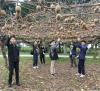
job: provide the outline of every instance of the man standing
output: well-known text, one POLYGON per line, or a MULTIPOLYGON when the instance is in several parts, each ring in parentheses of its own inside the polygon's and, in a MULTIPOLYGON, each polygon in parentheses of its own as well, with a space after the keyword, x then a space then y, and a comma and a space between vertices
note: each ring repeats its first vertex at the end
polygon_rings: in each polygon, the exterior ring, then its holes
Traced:
POLYGON ((87 49, 86 41, 82 40, 80 45, 78 45, 79 50, 80 48, 79 55, 78 60, 79 58, 78 65, 78 74, 75 75, 78 75, 81 77, 84 77, 85 75, 85 60, 86 52, 88 48, 87 49))
POLYGON ((53 75, 54 76, 56 72, 55 71, 55 62, 58 58, 57 47, 57 43, 53 40, 50 45, 51 46, 50 49, 50 56, 51 62, 50 71, 51 75, 53 75))
POLYGON ((76 47, 75 43, 71 43, 70 50, 70 60, 71 66, 72 68, 74 63, 75 67, 77 67, 77 64, 75 59, 77 54, 76 51, 76 47))
POLYGON ((10 88, 12 85, 12 80, 13 72, 15 69, 16 81, 16 85, 19 86, 20 86, 19 79, 19 49, 17 45, 17 42, 15 36, 11 36, 8 40, 7 43, 8 51, 8 55, 9 69, 9 75, 8 84, 10 88))

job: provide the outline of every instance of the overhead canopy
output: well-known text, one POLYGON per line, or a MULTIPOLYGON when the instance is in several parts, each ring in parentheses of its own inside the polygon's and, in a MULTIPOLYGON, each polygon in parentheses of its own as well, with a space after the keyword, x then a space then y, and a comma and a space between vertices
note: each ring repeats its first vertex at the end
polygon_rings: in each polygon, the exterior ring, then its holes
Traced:
POLYGON ((97 6, 99 4, 91 4, 88 8, 86 3, 86 5, 81 4, 79 5, 71 5, 75 7, 74 8, 70 8, 70 11, 67 11, 67 13, 63 13, 63 9, 60 14, 61 14, 61 19, 59 20, 56 19, 56 13, 49 8, 51 7, 45 6, 41 6, 41 11, 38 11, 32 12, 25 17, 24 18, 20 17, 13 16, 9 17, 10 18, 6 20, 5 26, 3 26, 1 30, 1 35, 2 33, 8 35, 9 32, 11 32, 20 38, 25 39, 31 41, 37 39, 50 40, 60 38, 61 40, 65 42, 72 41, 76 41, 79 36, 81 39, 85 39, 87 41, 95 40, 96 38, 100 38, 100 22, 99 17, 100 12, 95 13, 94 11, 95 10, 90 8, 96 8, 93 6, 97 6), (99 22, 94 22, 94 20, 96 20, 99 22), (65 21, 66 18, 66 23, 65 21))
POLYGON ((5 2, 14 3, 18 2, 16 1, 18 0, 5 0, 5 2))

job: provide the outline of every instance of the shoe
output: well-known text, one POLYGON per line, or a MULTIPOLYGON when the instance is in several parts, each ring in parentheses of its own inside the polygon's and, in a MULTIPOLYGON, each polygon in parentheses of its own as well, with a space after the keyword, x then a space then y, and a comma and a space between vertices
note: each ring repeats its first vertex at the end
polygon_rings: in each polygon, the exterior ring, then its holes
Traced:
POLYGON ((73 66, 70 66, 70 68, 73 68, 73 66))
POLYGON ((8 84, 8 87, 12 87, 12 85, 10 84, 8 84))
POLYGON ((20 83, 16 83, 17 86, 20 86, 20 83))
POLYGON ((50 74, 53 76, 55 76, 55 74, 50 74))
POLYGON ((85 77, 85 75, 81 74, 80 76, 81 78, 85 77))
POLYGON ((36 66, 37 69, 40 67, 36 66))
POLYGON ((34 66, 33 69, 36 69, 36 66, 34 66))
POLYGON ((79 76, 82 74, 78 73, 74 75, 79 76))

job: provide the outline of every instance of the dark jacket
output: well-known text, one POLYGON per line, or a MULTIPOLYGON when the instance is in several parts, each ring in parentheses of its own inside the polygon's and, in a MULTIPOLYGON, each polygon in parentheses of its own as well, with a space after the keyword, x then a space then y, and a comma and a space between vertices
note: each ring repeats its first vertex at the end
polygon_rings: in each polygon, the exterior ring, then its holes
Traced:
POLYGON ((73 44, 71 50, 70 51, 70 55, 75 57, 76 55, 76 46, 77 45, 73 44))
POLYGON ((81 45, 79 46, 80 50, 79 55, 79 59, 85 60, 86 52, 88 48, 87 49, 87 45, 81 45))
POLYGON ((50 56, 51 60, 57 60, 58 58, 57 48, 55 47, 51 47, 50 50, 50 56))
POLYGON ((14 62, 19 61, 19 46, 18 48, 16 43, 16 45, 14 45, 10 43, 10 39, 9 38, 7 43, 8 51, 8 60, 11 61, 16 61, 14 62))
POLYGON ((40 55, 44 55, 45 53, 45 48, 41 46, 39 49, 39 53, 40 55))

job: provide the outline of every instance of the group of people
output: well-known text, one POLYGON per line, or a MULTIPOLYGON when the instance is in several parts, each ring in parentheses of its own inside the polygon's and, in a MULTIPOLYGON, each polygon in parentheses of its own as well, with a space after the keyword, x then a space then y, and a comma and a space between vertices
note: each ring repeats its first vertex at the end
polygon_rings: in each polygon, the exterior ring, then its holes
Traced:
POLYGON ((41 42, 39 43, 35 41, 33 45, 33 49, 32 49, 31 53, 33 56, 33 67, 34 69, 39 68, 38 65, 38 59, 39 61, 38 56, 40 56, 40 60, 41 64, 45 64, 45 48, 41 42))
POLYGON ((70 61, 71 65, 72 68, 74 64, 76 68, 78 65, 78 72, 79 73, 75 74, 81 77, 84 77, 85 75, 85 61, 86 53, 88 48, 87 47, 86 41, 82 40, 81 42, 75 43, 71 43, 70 57, 70 61), (78 60, 78 64, 77 66, 76 57, 78 60))
MULTIPOLYGON (((19 86, 20 86, 19 77, 19 57, 20 53, 19 52, 19 48, 17 44, 16 37, 14 36, 10 36, 8 39, 7 43, 8 51, 8 57, 9 67, 8 65, 9 71, 9 75, 8 84, 10 88, 12 85, 12 80, 13 72, 15 69, 16 81, 16 85, 19 86)), ((81 41, 81 44, 80 42, 76 43, 73 43, 71 48, 70 57, 71 63, 71 67, 73 67, 73 62, 77 68, 77 62, 76 64, 75 57, 79 58, 78 59, 78 74, 75 74, 81 76, 79 77, 84 77, 85 75, 85 65, 84 67, 86 53, 87 49, 87 46, 85 41, 81 41), (79 52, 77 52, 77 47, 79 50, 79 52)), ((34 69, 38 68, 38 56, 40 56, 40 58, 41 64, 45 64, 45 48, 42 44, 41 46, 42 43, 39 43, 39 44, 36 42, 34 42, 33 48, 31 52, 31 53, 33 56, 33 67, 34 69)), ((56 73, 55 68, 55 63, 57 59, 58 61, 58 55, 57 48, 60 41, 58 40, 59 41, 52 40, 50 44, 50 49, 49 53, 51 61, 50 72, 52 76, 53 74, 53 77, 56 73)))
MULTIPOLYGON (((35 41, 33 47, 33 51, 32 49, 31 53, 33 56, 33 67, 34 69, 39 68, 38 65, 38 56, 40 56, 40 60, 41 64, 45 64, 45 48, 40 41, 40 43, 39 43, 35 41)), ((52 40, 50 44, 50 50, 49 54, 51 61, 50 71, 51 75, 54 75, 55 73, 55 62, 58 58, 58 54, 57 49, 58 45, 58 41, 56 41, 52 40)))

